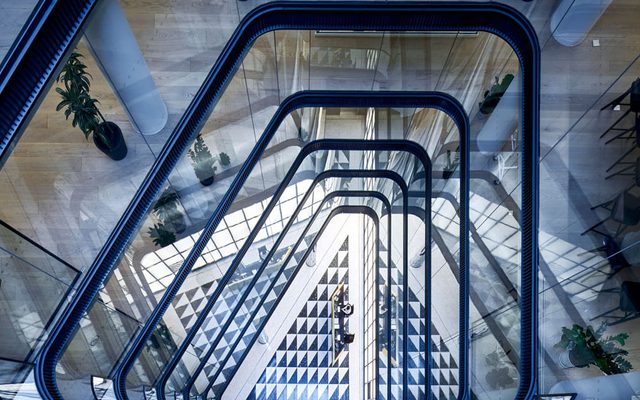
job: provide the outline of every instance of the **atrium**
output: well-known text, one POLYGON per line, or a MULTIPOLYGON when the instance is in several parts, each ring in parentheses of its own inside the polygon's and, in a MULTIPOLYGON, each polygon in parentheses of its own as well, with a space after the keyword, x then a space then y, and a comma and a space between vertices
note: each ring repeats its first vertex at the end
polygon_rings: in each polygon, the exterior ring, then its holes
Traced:
POLYGON ((387 400, 640 399, 640 3, 636 0, 362 1, 175 0, 0 0, 0 333, 0 400, 272 400, 286 399, 387 400))

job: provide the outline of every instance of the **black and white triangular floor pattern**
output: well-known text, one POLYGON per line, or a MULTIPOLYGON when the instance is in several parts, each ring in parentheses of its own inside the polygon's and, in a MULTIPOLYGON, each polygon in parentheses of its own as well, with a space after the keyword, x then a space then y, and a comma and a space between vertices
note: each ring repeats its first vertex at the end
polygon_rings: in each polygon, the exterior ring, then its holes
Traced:
MULTIPOLYGON (((348 357, 341 357, 338 363, 332 365, 331 308, 330 296, 341 282, 348 287, 348 237, 332 261, 326 272, 300 312, 257 382, 248 399, 254 400, 305 399, 333 399, 340 400, 349 399, 349 366, 348 357)), ((425 319, 426 311, 424 306, 411 290, 409 294, 409 352, 410 356, 409 371, 409 399, 425 399, 425 384, 424 369, 426 349, 424 338, 426 330, 425 319)), ((431 335, 432 360, 431 387, 434 399, 443 400, 455 399, 457 395, 457 364, 436 328, 432 324, 431 335)), ((380 381, 384 384, 387 376, 380 376, 380 381)), ((378 398, 387 400, 383 393, 379 393, 378 398)), ((400 382, 392 381, 391 385, 396 385, 400 382)), ((393 395, 391 400, 399 400, 393 395)))

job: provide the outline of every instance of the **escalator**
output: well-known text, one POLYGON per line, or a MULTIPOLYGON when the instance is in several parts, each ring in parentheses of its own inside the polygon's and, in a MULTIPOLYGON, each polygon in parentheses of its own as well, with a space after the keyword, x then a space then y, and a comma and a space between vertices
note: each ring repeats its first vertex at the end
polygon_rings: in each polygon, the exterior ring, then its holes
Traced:
MULTIPOLYGON (((284 98, 271 120, 254 122, 255 143, 243 143, 235 157, 244 161, 225 171, 225 180, 192 191, 186 213, 199 208, 205 217, 191 223, 176 241, 152 245, 146 233, 155 220, 148 212, 164 190, 181 192, 188 160, 183 153, 202 130, 208 117, 215 123, 217 101, 232 101, 234 94, 223 91, 230 79, 235 79, 240 55, 252 44, 250 29, 263 32, 248 19, 240 28, 159 157, 95 263, 77 285, 78 292, 60 314, 37 360, 36 383, 42 393, 49 391, 54 398, 118 398, 233 398, 234 380, 286 294, 307 261, 330 215, 343 207, 370 207, 379 221, 385 220, 390 233, 378 228, 377 253, 367 263, 372 267, 368 305, 384 299, 369 315, 366 365, 372 365, 362 377, 369 398, 445 398, 463 397, 470 386, 465 325, 468 303, 466 212, 467 180, 469 127, 460 128, 465 117, 452 118, 449 96, 434 92, 343 92, 351 104, 341 104, 335 92, 309 92, 284 98), (445 226, 438 247, 447 246, 447 258, 456 253, 460 259, 456 304, 447 312, 455 314, 456 328, 446 332, 433 326, 434 304, 430 301, 432 276, 431 224, 438 226, 431 199, 431 190, 449 191, 462 205, 454 211, 456 222, 445 226), (341 109, 365 116, 362 128, 336 132, 326 128, 324 116, 341 109), (382 193, 392 210, 384 214, 384 200, 353 200, 347 192, 382 193), (439 130, 417 128, 412 117, 420 114, 439 120, 439 130), (394 173, 400 190, 380 176, 349 176, 359 171, 394 173), (437 182, 431 180, 431 158, 450 177, 437 182), (442 158, 444 146, 453 142, 460 143, 452 153, 458 165, 442 158), (345 194, 344 199, 325 204, 323 200, 335 193, 345 194), (423 210, 422 218, 409 218, 408 209, 423 210), (304 115, 313 115, 311 126, 303 128, 304 115), (455 338, 455 344, 437 337, 455 338), (83 359, 87 352, 98 356, 83 359), (138 249, 148 250, 141 258, 138 249), (314 97, 325 104, 313 104, 314 97), (334 170, 337 176, 323 176, 334 170), (139 283, 138 293, 130 290, 139 283)), ((346 18, 316 22, 306 7, 335 7, 324 3, 283 8, 300 18, 284 19, 266 6, 256 12, 256 18, 295 36, 307 35, 311 26, 335 30, 356 21, 366 27, 368 18, 335 5, 346 18)), ((508 281, 515 287, 534 270, 528 241, 503 258, 508 281)), ((386 9, 371 8, 372 15, 388 19, 385 30, 451 29, 443 6, 434 4, 430 10, 442 16, 409 28, 386 9)), ((531 189, 536 177, 516 172, 514 187, 524 183, 523 211, 524 232, 513 226, 515 236, 532 236, 531 189)), ((522 347, 521 356, 527 355, 527 338, 535 333, 522 331, 507 339, 513 348, 522 347)), ((523 150, 530 150, 535 138, 529 119, 523 121, 523 150)), ((511 308, 527 307, 536 285, 520 286, 522 302, 511 308)), ((526 378, 533 360, 515 362, 516 373, 526 378)), ((423 10, 401 5, 398 15, 423 10)), ((529 171, 531 153, 526 153, 521 171, 529 171)), ((304 275, 314 288, 323 278, 304 275)), ((496 245, 511 239, 489 237, 496 245)), ((474 10, 492 15, 490 8, 474 10)), ((285 383, 297 386, 295 379, 285 383)), ((463 89, 449 87, 454 93, 463 89)))

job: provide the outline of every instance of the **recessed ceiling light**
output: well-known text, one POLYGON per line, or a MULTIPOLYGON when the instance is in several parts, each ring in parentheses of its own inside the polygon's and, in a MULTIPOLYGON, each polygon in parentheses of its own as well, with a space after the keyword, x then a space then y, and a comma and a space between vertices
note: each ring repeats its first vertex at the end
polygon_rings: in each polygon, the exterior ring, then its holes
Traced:
POLYGON ((599 39, 593 39, 592 43, 593 45, 593 47, 600 47, 600 43, 599 39))

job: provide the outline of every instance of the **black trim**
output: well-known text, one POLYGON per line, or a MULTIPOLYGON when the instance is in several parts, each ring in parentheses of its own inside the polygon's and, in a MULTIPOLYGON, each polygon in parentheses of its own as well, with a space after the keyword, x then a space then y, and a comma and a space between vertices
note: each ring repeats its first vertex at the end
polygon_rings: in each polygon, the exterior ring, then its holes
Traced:
MULTIPOLYGON (((325 139, 312 142, 303 147, 291 166, 289 170, 273 196, 267 210, 274 208, 282 194, 293 177, 297 169, 308 155, 318 150, 354 150, 399 151, 413 154, 422 163, 425 170, 430 174, 430 161, 423 148, 415 143, 404 140, 372 140, 368 141, 325 139)), ((254 229, 246 239, 244 244, 235 257, 232 265, 218 283, 217 287, 196 321, 192 326, 184 341, 165 368, 157 386, 158 396, 162 398, 164 391, 164 385, 172 369, 176 366, 179 359, 186 349, 196 332, 222 291, 224 286, 231 277, 240 261, 258 234, 258 230, 254 229)), ((179 273, 184 276, 177 275, 172 284, 178 286, 174 289, 176 292, 185 279, 200 253, 195 254, 192 252, 186 260, 179 273)), ((281 123, 274 118, 259 141, 264 140, 268 142, 269 137, 265 138, 269 133, 274 134, 277 129, 270 129, 272 125, 276 127, 281 123)), ((197 241, 205 245, 215 230, 217 224, 209 230, 205 230, 197 241)), ((262 226, 268 217, 268 213, 263 213, 255 227, 262 226)), ((430 186, 426 184, 427 192, 424 198, 430 198, 430 186)), ((126 375, 121 371, 119 378, 126 383, 126 375)), ((151 329, 153 321, 150 317, 147 327, 151 329)), ((405 264, 402 268, 406 277, 406 260, 402 260, 405 264)), ((220 221, 227 211, 228 205, 222 215, 218 214, 220 221)), ((154 312, 162 307, 159 301, 159 305, 154 312)), ((256 154, 256 162, 260 157, 256 154)), ((158 320, 162 317, 159 313, 158 320)), ((120 370, 125 372, 125 367, 120 370)), ((408 346, 406 339, 404 344, 408 346)), ((172 291, 169 287, 167 292, 172 291)), ((409 295, 405 291, 405 296, 409 295)))
MULTIPOLYGON (((266 141, 265 149, 285 117, 298 109, 311 106, 338 107, 426 107, 433 108, 443 111, 456 123, 460 134, 462 176, 468 176, 469 160, 469 143, 470 139, 468 118, 461 104, 452 97, 446 94, 437 92, 371 92, 349 91, 340 92, 330 91, 306 91, 294 94, 285 99, 272 118, 260 139, 266 141)), ((156 310, 149 319, 149 333, 141 330, 141 337, 133 339, 134 344, 129 351, 121 368, 122 372, 115 379, 117 383, 124 382, 125 378, 133 364, 133 359, 140 353, 145 336, 151 336, 156 310)), ((468 179, 462 179, 461 187, 462 201, 467 205, 464 209, 464 215, 468 215, 468 192, 464 189, 468 187, 468 179)), ((465 346, 461 346, 461 368, 466 370, 468 362, 467 350, 465 346)), ((461 236, 463 243, 462 249, 468 248, 468 239, 465 227, 461 223, 461 236)), ((160 381, 167 381, 168 375, 164 377, 166 369, 173 369, 177 364, 177 360, 169 363, 163 370, 160 381)), ((463 388, 469 385, 467 379, 460 379, 459 384, 461 393, 466 392, 463 388)), ((181 274, 189 275, 189 271, 184 271, 184 265, 175 276, 174 281, 181 279, 181 274)), ((467 252, 461 252, 461 265, 468 265, 467 252)), ((121 383, 116 385, 116 394, 126 392, 121 383)), ((468 317, 463 317, 460 322, 466 325, 462 332, 467 332, 468 317)), ((464 295, 461 293, 461 305, 465 305, 464 295)), ((158 390, 162 395, 164 388, 163 383, 158 390)), ((466 310, 462 310, 463 315, 468 315, 468 305, 466 310)), ((174 290, 171 285, 166 291, 174 290)), ((164 296, 158 304, 163 304, 164 296)), ((178 352, 184 352, 183 348, 179 348, 178 352)), ((189 332, 185 341, 191 336, 189 332)), ((466 339, 461 335, 460 340, 466 339)), ((463 373, 463 378, 468 375, 463 373)), ((462 282, 468 282, 467 278, 462 282)))
MULTIPOLYGON (((405 203, 408 201, 406 196, 407 190, 403 185, 402 178, 398 175, 389 171, 367 171, 345 170, 329 170, 319 176, 312 184, 291 217, 289 222, 280 235, 267 256, 260 270, 256 273, 256 277, 261 274, 268 261, 274 254, 281 241, 293 225, 295 219, 318 182, 326 178, 340 176, 335 172, 341 172, 346 177, 385 177, 389 179, 392 175, 395 175, 394 182, 400 186, 405 194, 405 203)), ((190 379, 183 389, 183 396, 189 396, 189 393, 199 374, 205 367, 209 359, 215 350, 220 339, 239 310, 246 297, 244 295, 236 307, 228 318, 228 321, 218 335, 205 356, 201 358, 199 366, 191 375, 190 379)), ((363 195, 363 191, 336 191, 327 195, 320 204, 317 212, 309 221, 300 239, 294 246, 292 251, 284 263, 280 272, 284 271, 286 265, 290 260, 293 255, 293 251, 297 248, 308 231, 326 201, 338 196, 345 196, 357 197, 346 193, 357 193, 363 195)), ((218 375, 220 368, 213 379, 202 393, 204 396, 209 391, 218 375)), ((386 199, 377 198, 382 201, 390 212, 392 208, 386 199)), ((231 351, 220 365, 224 365, 232 354, 231 351)), ((272 285, 267 289, 267 294, 275 284, 279 274, 274 280, 272 285)), ((404 238, 406 241, 407 231, 406 222, 404 228, 404 238)), ((274 311, 281 298, 281 296, 271 310, 274 311)), ((273 314, 270 312, 266 315, 265 322, 273 314)), ((249 325, 248 323, 239 336, 242 336, 249 325)), ((238 363, 238 366, 247 354, 245 352, 238 363)), ((248 346, 248 349, 255 342, 255 338, 248 346)), ((257 309, 255 314, 251 316, 251 322, 255 317, 257 309)), ((288 283, 284 291, 290 286, 288 283)), ((249 286, 246 293, 252 288, 249 286)), ((371 198, 376 195, 370 194, 371 198)), ((237 340, 233 347, 237 345, 237 340)), ((290 282, 294 277, 292 275, 290 282)), ((167 382, 159 382, 162 384, 167 382)))
MULTIPOLYGON (((244 19, 223 51, 221 56, 161 152, 158 158, 103 248, 82 281, 80 287, 47 341, 38 361, 35 376, 38 389, 43 399, 62 398, 56 383, 56 365, 81 319, 138 229, 144 217, 179 159, 200 129, 250 45, 260 34, 277 29, 356 29, 401 31, 412 30, 487 30, 506 40, 514 49, 521 63, 523 82, 522 123, 523 145, 523 163, 522 186, 523 190, 522 243, 522 311, 520 383, 516 399, 529 399, 536 395, 537 301, 538 156, 540 51, 535 32, 526 18, 512 8, 498 3, 364 3, 320 2, 274 2, 258 7, 244 19)), ((214 219, 222 218, 219 206, 214 219)))
MULTIPOLYGON (((391 207, 387 199, 381 193, 372 191, 336 191, 328 194, 325 198, 317 211, 310 220, 301 238, 293 247, 290 255, 285 261, 281 269, 274 278, 273 283, 267 290, 266 295, 273 289, 277 280, 284 271, 287 264, 293 256, 293 254, 308 231, 316 217, 323 211, 321 208, 324 202, 336 197, 373 197, 381 201, 388 210, 389 216, 391 212, 391 207)), ((236 347, 255 318, 259 308, 263 305, 262 299, 247 324, 241 331, 239 336, 224 359, 219 365, 221 366, 217 371, 201 395, 203 398, 207 398, 208 394, 220 373, 232 355, 236 347)), ((227 378, 224 386, 220 392, 223 393, 235 375, 248 354, 248 352, 254 345, 257 340, 259 335, 255 334, 247 346, 247 351, 240 357, 232 374, 227 378)), ((282 293, 287 291, 307 257, 306 251, 305 254, 294 270, 284 287, 282 293)), ((261 331, 274 313, 283 297, 279 296, 257 330, 257 332, 261 331)), ((190 394, 190 390, 194 382, 190 385, 186 386, 183 392, 183 397, 189 398, 190 394)), ((376 227, 376 231, 379 232, 379 218, 377 214, 372 219, 376 227)), ((328 223, 327 220, 316 234, 317 237, 321 236, 328 223)), ((389 266, 391 259, 391 253, 389 250, 388 255, 389 266)), ((388 240, 390 246, 391 237, 389 235, 388 240)), ((386 301, 390 304, 389 295, 386 301)), ((208 357, 202 363, 206 364, 208 357)), ((263 300, 267 300, 265 295, 263 300)), ((375 237, 379 238, 379 234, 375 237)), ((309 247, 313 249, 313 245, 309 247)))

